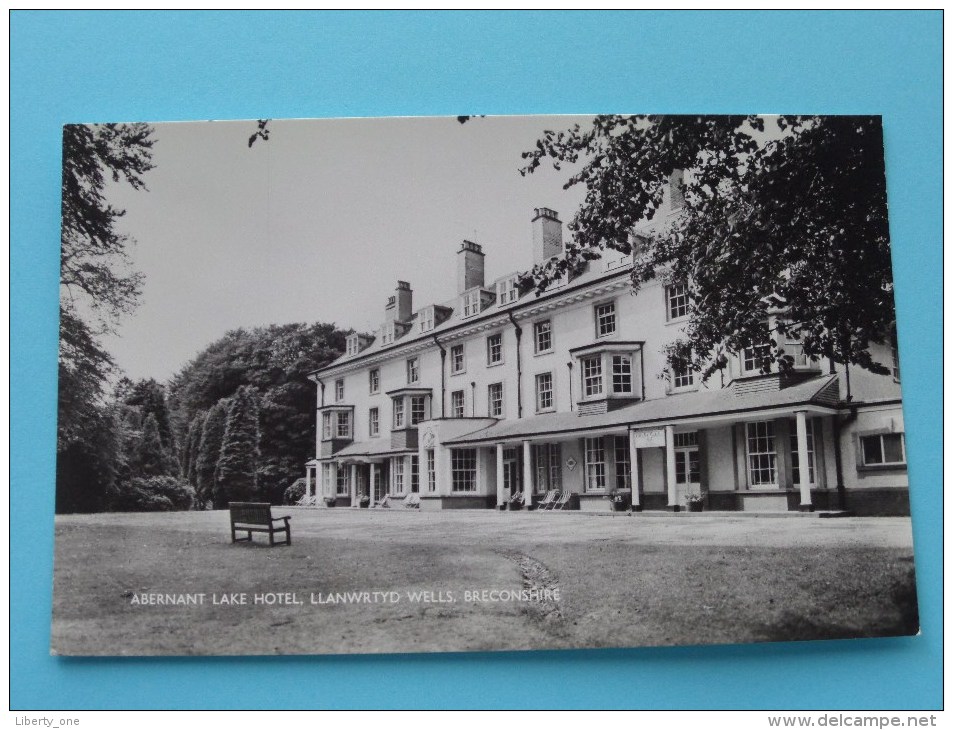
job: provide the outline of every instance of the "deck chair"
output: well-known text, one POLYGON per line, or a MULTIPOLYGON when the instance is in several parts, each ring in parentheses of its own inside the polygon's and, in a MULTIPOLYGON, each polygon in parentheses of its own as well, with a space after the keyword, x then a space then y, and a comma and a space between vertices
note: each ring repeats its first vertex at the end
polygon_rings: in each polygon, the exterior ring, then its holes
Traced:
POLYGON ((557 499, 551 507, 551 509, 560 510, 569 509, 575 493, 570 490, 567 490, 562 493, 558 500, 557 499))
POLYGON ((405 508, 419 509, 420 505, 420 499, 418 493, 409 493, 404 497, 403 503, 405 508))
POLYGON ((375 506, 377 508, 391 508, 390 500, 390 496, 385 494, 380 501, 379 500, 375 506))
POLYGON ((516 510, 521 509, 524 503, 523 497, 523 493, 521 491, 513 494, 508 501, 508 510, 516 510))
POLYGON ((551 509, 560 496, 559 490, 554 489, 552 490, 548 490, 543 497, 537 504, 537 509, 542 510, 551 509))

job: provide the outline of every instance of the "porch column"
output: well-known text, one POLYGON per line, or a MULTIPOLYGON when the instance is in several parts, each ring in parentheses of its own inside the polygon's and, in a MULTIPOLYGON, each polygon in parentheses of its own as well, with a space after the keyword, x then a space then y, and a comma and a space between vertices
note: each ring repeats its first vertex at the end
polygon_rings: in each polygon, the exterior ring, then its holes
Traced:
POLYGON ((532 463, 532 453, 531 444, 528 440, 522 442, 523 446, 523 484, 524 506, 527 510, 532 506, 533 494, 532 463))
POLYGON ((675 471, 674 426, 670 425, 664 426, 665 444, 666 466, 666 481, 668 497, 668 507, 673 511, 677 512, 680 508, 677 502, 676 480, 675 471))
POLYGON ((499 507, 505 504, 506 501, 504 489, 504 446, 501 442, 496 445, 496 477, 497 499, 497 506, 499 507))
POLYGON ((631 497, 632 510, 637 512, 642 511, 642 506, 640 502, 640 487, 638 463, 638 448, 630 430, 628 440, 629 450, 631 497))
POLYGON ((809 469, 806 415, 806 411, 796 411, 796 427, 798 468, 798 486, 800 493, 800 511, 813 512, 813 507, 810 488, 810 476, 809 469))
POLYGON ((306 491, 305 495, 309 498, 312 496, 311 491, 311 479, 312 469, 310 466, 306 466, 306 491))
POLYGON ((369 493, 372 507, 375 503, 376 497, 375 487, 377 472, 377 464, 374 462, 370 462, 369 469, 369 493))
POLYGON ((357 464, 350 464, 350 484, 351 506, 352 508, 359 507, 357 496, 357 464))
POLYGON ((330 464, 330 472, 329 476, 330 480, 330 484, 324 486, 326 495, 336 498, 337 496, 337 482, 339 465, 333 461, 330 464))

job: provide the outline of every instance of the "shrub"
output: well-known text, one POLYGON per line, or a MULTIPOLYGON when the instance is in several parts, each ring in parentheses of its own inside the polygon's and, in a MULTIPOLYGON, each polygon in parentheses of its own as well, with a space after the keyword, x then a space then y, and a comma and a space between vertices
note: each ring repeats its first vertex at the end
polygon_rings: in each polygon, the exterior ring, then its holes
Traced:
POLYGON ((164 511, 187 510, 192 506, 195 492, 192 486, 178 478, 167 476, 132 478, 122 485, 113 498, 110 509, 114 511, 164 511))
POLYGON ((283 504, 288 505, 296 504, 305 494, 306 490, 306 484, 305 480, 299 478, 294 482, 284 491, 283 498, 283 504))

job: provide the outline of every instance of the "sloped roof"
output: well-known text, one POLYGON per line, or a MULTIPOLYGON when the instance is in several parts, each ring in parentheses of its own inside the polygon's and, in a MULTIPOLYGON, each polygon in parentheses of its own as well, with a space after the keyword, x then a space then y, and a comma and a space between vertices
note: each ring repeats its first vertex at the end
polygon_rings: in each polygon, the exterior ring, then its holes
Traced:
MULTIPOLYGON (((632 264, 621 266, 610 271, 604 271, 598 262, 594 261, 589 269, 579 275, 566 285, 554 288, 537 297, 534 290, 520 296, 516 301, 502 304, 496 301, 485 308, 479 314, 463 318, 460 303, 462 293, 443 303, 428 304, 414 311, 408 332, 387 345, 383 345, 379 327, 374 334, 374 340, 369 346, 352 355, 344 354, 329 364, 313 372, 317 373, 350 362, 357 362, 374 354, 390 350, 395 350, 411 342, 431 341, 435 335, 440 335, 463 325, 468 325, 501 315, 511 310, 518 311, 521 307, 580 288, 596 282, 627 276, 632 264), (421 334, 416 328, 421 311, 431 306, 441 306, 452 311, 450 316, 432 329, 421 334)), ((519 272, 512 272, 489 282, 491 286, 495 282, 519 272)))
POLYGON ((416 453, 417 448, 393 448, 389 438, 383 437, 360 442, 355 442, 340 450, 333 454, 333 458, 356 456, 382 456, 394 454, 411 453, 416 453))
POLYGON ((505 420, 479 431, 452 439, 444 439, 444 444, 455 445, 577 431, 596 430, 629 425, 656 425, 660 423, 716 415, 723 415, 788 406, 809 404, 831 408, 827 389, 836 379, 837 375, 825 375, 812 378, 804 382, 777 391, 764 391, 740 394, 732 387, 711 391, 700 391, 671 395, 661 398, 639 402, 610 412, 581 417, 575 412, 543 414, 521 419, 505 420))

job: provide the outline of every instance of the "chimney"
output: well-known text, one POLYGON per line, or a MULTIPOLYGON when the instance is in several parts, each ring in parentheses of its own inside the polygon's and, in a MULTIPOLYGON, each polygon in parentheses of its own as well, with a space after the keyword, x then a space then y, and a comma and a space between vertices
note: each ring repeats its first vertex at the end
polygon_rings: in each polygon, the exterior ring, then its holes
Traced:
POLYGON ((458 252, 457 279, 458 291, 461 293, 473 287, 483 287, 485 283, 484 276, 485 256, 480 245, 470 241, 464 240, 458 252))
POLYGON ((408 282, 398 280, 396 291, 396 295, 388 297, 385 307, 385 323, 389 323, 394 321, 401 322, 409 322, 412 316, 412 291, 408 282))
POLYGON ((553 257, 563 253, 562 224, 556 211, 544 207, 534 209, 534 216, 532 220, 534 264, 541 264, 553 257))

